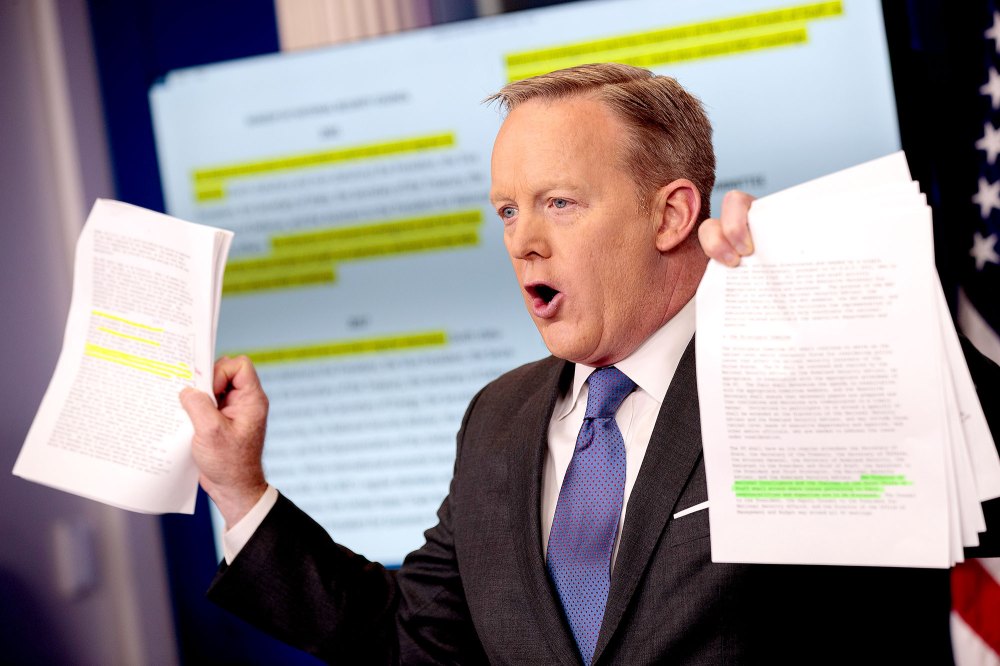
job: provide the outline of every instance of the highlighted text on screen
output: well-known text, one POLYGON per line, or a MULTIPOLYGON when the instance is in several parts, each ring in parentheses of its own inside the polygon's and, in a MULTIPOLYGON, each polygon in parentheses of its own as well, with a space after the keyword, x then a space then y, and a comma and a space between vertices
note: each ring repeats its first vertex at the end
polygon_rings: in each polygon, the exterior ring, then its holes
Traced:
POLYGON ((407 154, 443 148, 449 148, 455 146, 455 135, 449 132, 384 141, 306 153, 291 154, 253 161, 195 169, 192 174, 194 196, 196 201, 204 203, 220 200, 225 197, 225 185, 227 181, 238 178, 264 175, 310 168, 331 166, 347 162, 407 154))
POLYGON ((842 16, 843 8, 841 0, 832 0, 734 16, 725 18, 667 27, 509 54, 506 58, 508 83, 563 68, 595 62, 614 62, 647 68, 808 43, 807 21, 842 16))
POLYGON ((484 218, 481 210, 473 209, 439 214, 378 221, 344 227, 335 227, 271 236, 271 253, 266 256, 233 260, 227 263, 223 291, 226 296, 271 290, 334 284, 336 279, 336 265, 344 262, 479 246, 479 229, 484 218))
POLYGON ((365 338, 334 340, 295 346, 259 349, 233 353, 228 355, 245 354, 257 365, 321 360, 366 354, 382 353, 439 347, 447 345, 447 334, 443 331, 426 331, 365 338))

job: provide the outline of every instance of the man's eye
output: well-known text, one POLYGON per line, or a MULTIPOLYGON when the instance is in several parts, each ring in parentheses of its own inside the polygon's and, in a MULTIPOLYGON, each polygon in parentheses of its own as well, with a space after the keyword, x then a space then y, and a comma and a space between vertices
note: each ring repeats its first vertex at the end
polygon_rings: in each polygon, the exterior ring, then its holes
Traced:
POLYGON ((510 219, 516 216, 517 211, 515 207, 511 206, 505 206, 500 209, 500 214, 501 218, 506 219, 510 219))
POLYGON ((561 209, 567 207, 570 203, 565 199, 560 198, 556 198, 552 200, 552 205, 556 208, 561 209))

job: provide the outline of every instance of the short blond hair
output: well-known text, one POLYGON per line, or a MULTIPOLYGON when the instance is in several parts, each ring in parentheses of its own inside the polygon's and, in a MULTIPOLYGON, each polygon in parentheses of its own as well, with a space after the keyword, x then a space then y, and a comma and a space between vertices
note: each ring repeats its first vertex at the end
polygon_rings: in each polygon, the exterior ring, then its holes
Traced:
POLYGON ((553 100, 580 95, 590 95, 607 106, 623 123, 630 139, 623 154, 623 168, 631 172, 643 207, 648 206, 657 189, 679 178, 688 178, 699 191, 702 203, 699 221, 710 216, 710 199, 715 180, 715 157, 712 144, 712 128, 700 101, 671 77, 654 74, 646 69, 615 63, 599 63, 568 68, 510 83, 484 101, 499 104, 505 114, 524 102, 535 99, 553 100))

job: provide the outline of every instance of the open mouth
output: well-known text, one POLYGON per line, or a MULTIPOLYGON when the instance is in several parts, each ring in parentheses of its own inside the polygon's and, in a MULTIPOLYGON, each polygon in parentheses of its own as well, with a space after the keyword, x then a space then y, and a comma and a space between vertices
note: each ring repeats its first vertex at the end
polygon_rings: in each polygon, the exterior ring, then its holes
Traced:
POLYGON ((541 300, 545 304, 550 303, 560 292, 549 285, 543 284, 537 284, 526 287, 526 289, 533 299, 541 300))
POLYGON ((531 301, 531 310, 537 317, 544 318, 549 318, 555 316, 564 297, 563 293, 550 285, 543 283, 525 284, 525 290, 531 301))

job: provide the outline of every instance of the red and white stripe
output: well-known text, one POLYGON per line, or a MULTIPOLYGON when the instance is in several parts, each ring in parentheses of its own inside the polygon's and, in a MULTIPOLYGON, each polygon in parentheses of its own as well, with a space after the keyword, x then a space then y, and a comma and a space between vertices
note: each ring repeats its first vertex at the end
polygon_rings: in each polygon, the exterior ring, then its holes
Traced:
MULTIPOLYGON (((1000 666, 1000 558, 969 560, 956 566, 951 572, 952 602, 951 625, 953 649, 956 666, 1000 666)), ((963 294, 959 293, 958 318, 963 332, 981 352, 1000 364, 1000 339, 963 294)))
POLYGON ((952 571, 952 602, 951 625, 954 656, 957 666, 1000 666, 1000 558, 969 560, 956 566, 952 571))

